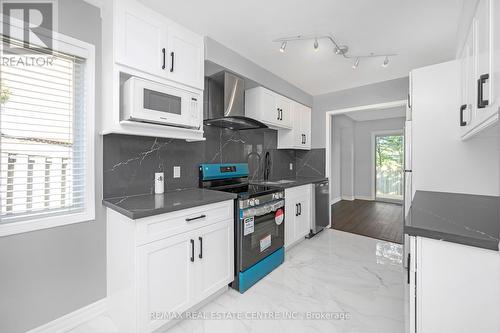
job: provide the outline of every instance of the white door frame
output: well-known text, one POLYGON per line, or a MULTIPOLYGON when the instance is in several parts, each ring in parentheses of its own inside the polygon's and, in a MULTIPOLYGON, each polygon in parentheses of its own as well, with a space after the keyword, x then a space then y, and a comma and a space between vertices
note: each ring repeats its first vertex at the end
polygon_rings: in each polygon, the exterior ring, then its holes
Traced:
POLYGON ((374 104, 352 107, 332 110, 326 112, 325 117, 325 121, 326 133, 325 137, 326 157, 326 167, 325 169, 326 173, 326 177, 330 180, 329 185, 329 193, 331 193, 333 181, 332 182, 331 149, 331 140, 332 134, 331 121, 331 117, 337 115, 344 114, 357 111, 370 110, 386 109, 390 108, 406 106, 408 101, 407 100, 399 100, 383 103, 374 104))
MULTIPOLYGON (((398 130, 387 130, 375 131, 371 132, 371 166, 372 170, 371 185, 371 198, 372 200, 376 200, 376 171, 375 158, 376 142, 375 140, 377 136, 394 135, 399 135, 404 136, 404 131, 405 130, 402 129, 398 130)), ((404 151, 404 146, 403 149, 404 151)))

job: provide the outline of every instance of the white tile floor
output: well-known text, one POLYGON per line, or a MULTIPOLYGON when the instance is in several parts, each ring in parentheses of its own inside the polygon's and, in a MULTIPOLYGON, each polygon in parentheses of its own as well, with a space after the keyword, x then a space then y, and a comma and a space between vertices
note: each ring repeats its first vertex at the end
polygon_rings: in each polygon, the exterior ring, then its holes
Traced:
MULTIPOLYGON (((225 314, 229 311, 251 316, 258 311, 265 314, 288 315, 296 318, 285 320, 259 320, 253 319, 235 320, 185 320, 170 329, 168 333, 187 332, 221 333, 226 332, 322 332, 369 333, 373 332, 400 333, 404 332, 404 275, 401 263, 402 257, 402 246, 396 244, 334 230, 328 229, 312 239, 303 241, 286 253, 286 262, 242 295, 231 289, 198 311, 212 313, 225 314), (348 319, 312 320, 303 319, 307 312, 324 313, 335 315, 348 314, 348 319)), ((71 333, 100 333, 117 332, 108 318, 103 316, 76 329, 71 333)))

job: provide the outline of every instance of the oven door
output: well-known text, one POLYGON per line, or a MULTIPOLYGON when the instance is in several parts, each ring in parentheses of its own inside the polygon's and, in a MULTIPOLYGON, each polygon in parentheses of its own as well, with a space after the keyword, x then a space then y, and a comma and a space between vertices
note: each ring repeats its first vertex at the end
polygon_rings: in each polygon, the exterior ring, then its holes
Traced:
POLYGON ((237 228, 238 232, 239 260, 238 267, 240 271, 244 271, 280 248, 284 246, 284 226, 285 222, 284 209, 284 200, 279 200, 271 203, 241 210, 237 228))
POLYGON ((198 109, 201 102, 199 94, 171 86, 133 77, 126 82, 124 88, 124 95, 129 97, 129 105, 125 105, 126 113, 128 120, 132 120, 156 123, 189 128, 199 128, 198 109))

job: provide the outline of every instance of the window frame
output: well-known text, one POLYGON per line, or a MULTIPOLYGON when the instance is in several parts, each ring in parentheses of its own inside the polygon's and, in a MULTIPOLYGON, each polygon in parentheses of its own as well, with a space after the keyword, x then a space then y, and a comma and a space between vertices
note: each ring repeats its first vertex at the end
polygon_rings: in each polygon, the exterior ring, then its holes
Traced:
MULTIPOLYGON (((0 222, 0 237, 61 226, 84 222, 89 222, 95 220, 95 112, 95 46, 90 44, 54 31, 46 36, 52 37, 53 43, 52 49, 55 51, 72 55, 85 59, 85 65, 84 74, 85 80, 84 84, 85 88, 85 130, 84 139, 86 147, 85 151, 84 160, 85 176, 84 180, 86 185, 84 193, 83 210, 71 213, 63 213, 46 217, 34 216, 25 220, 1 224, 0 222)), ((22 33, 23 29, 23 22, 11 18, 9 22, 11 31, 16 31, 16 33, 22 33)), ((0 26, 3 26, 4 17, 0 15, 0 26)))

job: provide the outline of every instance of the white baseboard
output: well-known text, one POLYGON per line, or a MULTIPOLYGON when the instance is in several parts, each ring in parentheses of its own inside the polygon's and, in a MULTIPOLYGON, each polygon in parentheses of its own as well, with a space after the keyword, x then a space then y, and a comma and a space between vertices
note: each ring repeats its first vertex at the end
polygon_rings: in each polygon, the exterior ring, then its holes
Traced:
POLYGON ((355 200, 355 197, 353 196, 343 196, 342 195, 341 200, 346 200, 351 201, 355 200))
POLYGON ((94 303, 90 304, 75 311, 67 314, 52 321, 29 331, 26 333, 61 333, 66 332, 79 326, 96 317, 105 313, 107 309, 106 298, 104 298, 94 303))
POLYGON ((374 201, 375 199, 374 197, 370 196, 360 196, 356 195, 355 198, 355 199, 362 200, 374 201))
POLYGON ((330 201, 330 205, 332 205, 342 200, 342 199, 341 197, 337 197, 330 201))

